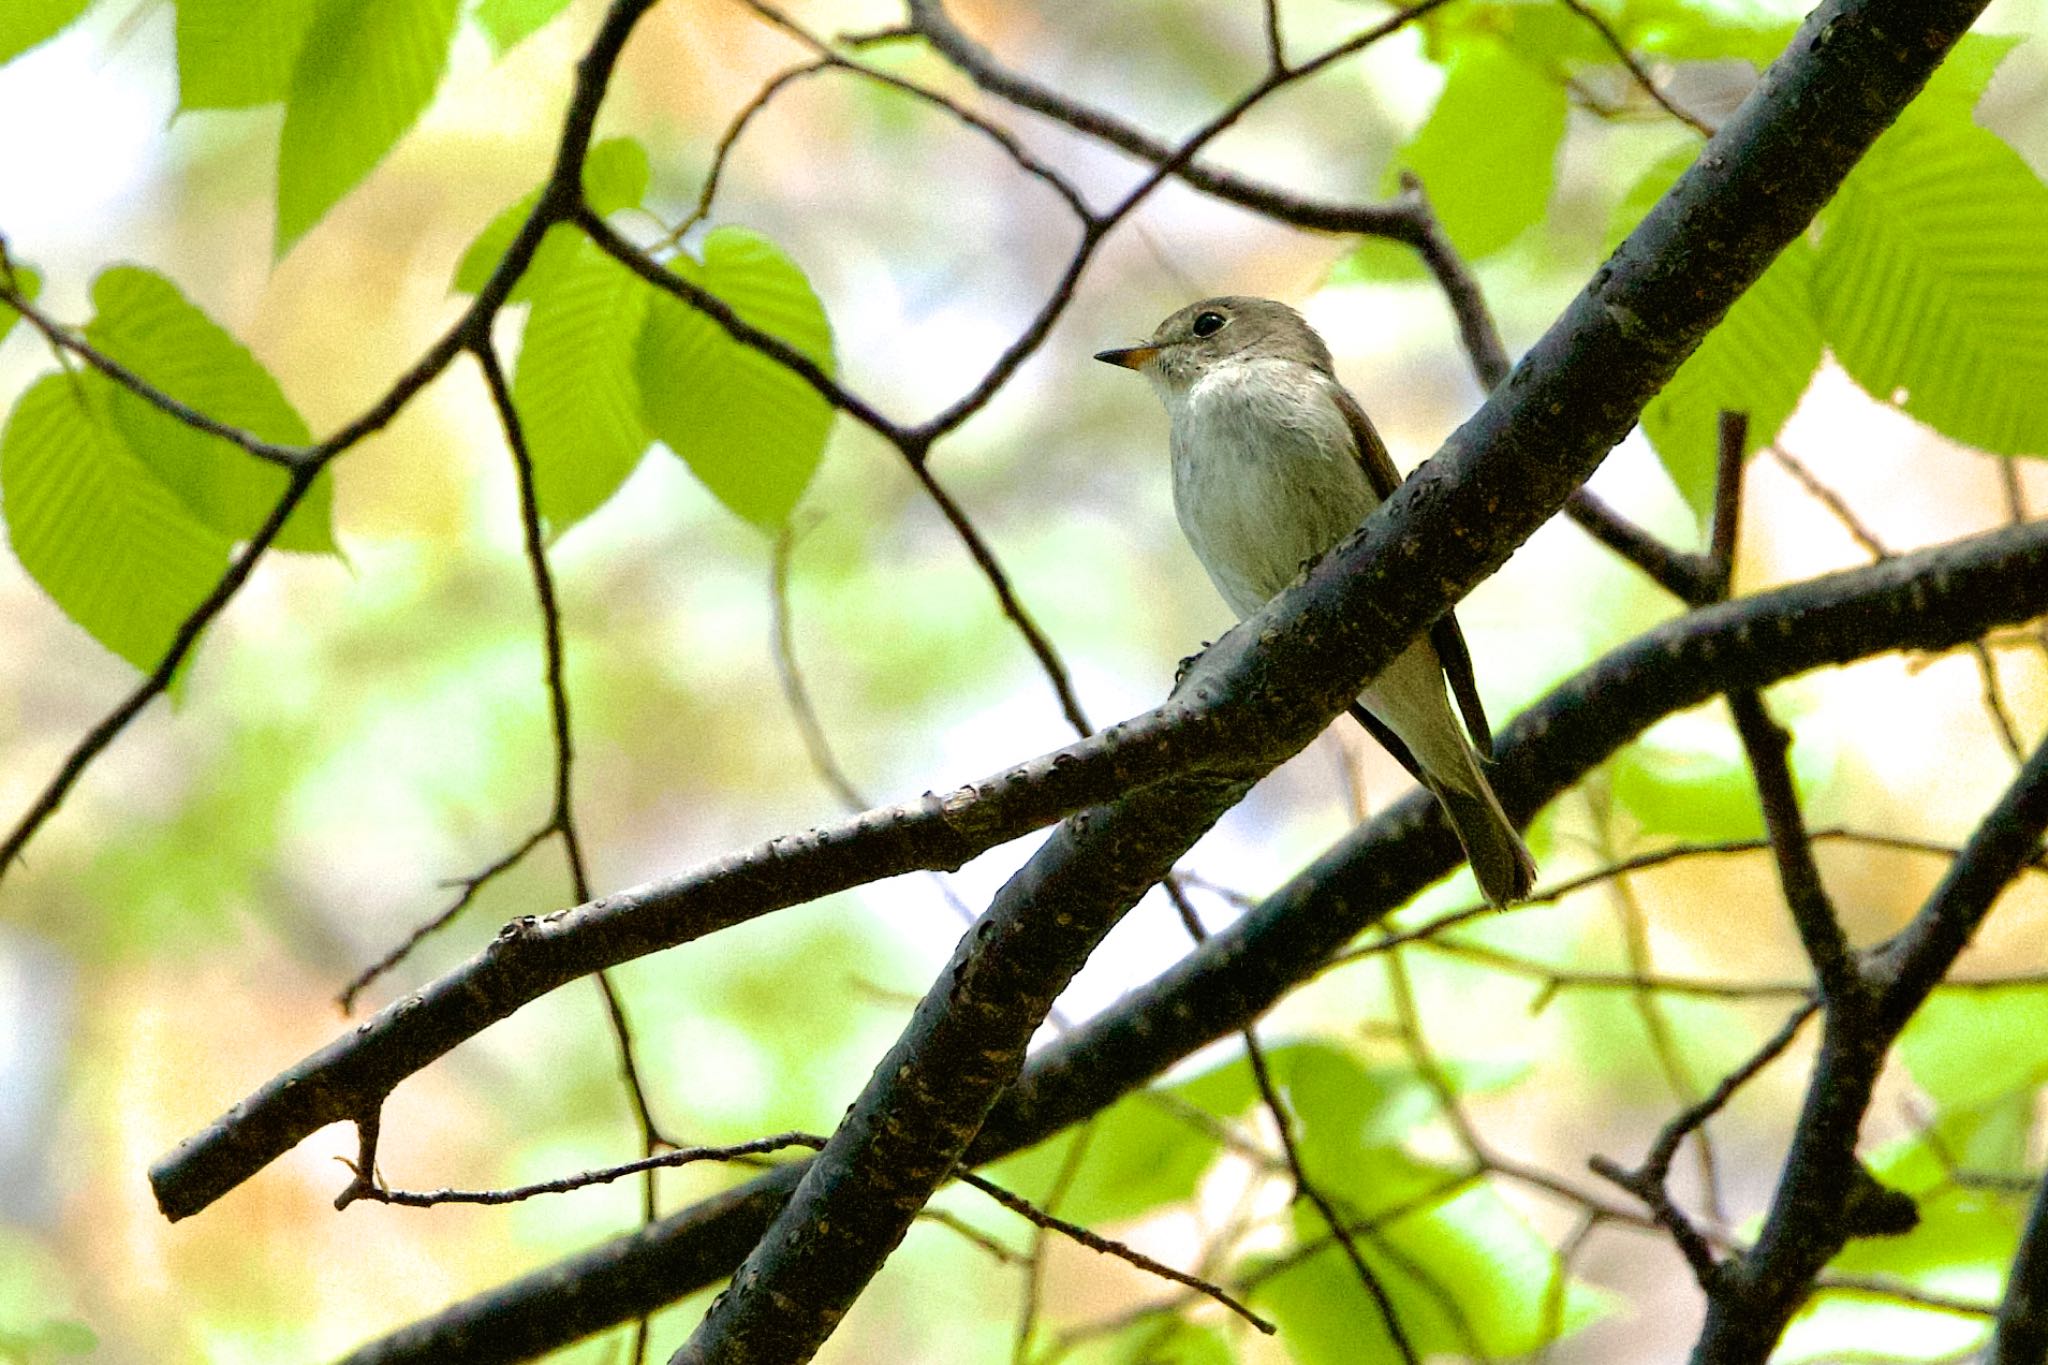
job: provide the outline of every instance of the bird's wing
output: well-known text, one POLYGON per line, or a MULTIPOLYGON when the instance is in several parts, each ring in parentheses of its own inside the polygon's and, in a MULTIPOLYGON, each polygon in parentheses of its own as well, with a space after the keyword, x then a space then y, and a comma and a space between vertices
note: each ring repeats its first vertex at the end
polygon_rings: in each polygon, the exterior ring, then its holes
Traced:
MULTIPOLYGON (((1492 756, 1492 736, 1478 691, 1470 652, 1454 613, 1448 611, 1431 627, 1430 638, 1474 745, 1483 756, 1492 756)), ((1383 502, 1390 497, 1402 481, 1384 444, 1356 399, 1339 383, 1332 382, 1331 389, 1353 435, 1356 454, 1377 498, 1383 502)))

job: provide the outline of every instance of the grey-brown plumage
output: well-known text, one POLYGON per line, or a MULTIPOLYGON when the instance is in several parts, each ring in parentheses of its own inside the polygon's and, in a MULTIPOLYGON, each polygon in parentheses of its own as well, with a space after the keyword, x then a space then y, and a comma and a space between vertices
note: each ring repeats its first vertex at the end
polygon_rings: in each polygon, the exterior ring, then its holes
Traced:
MULTIPOLYGON (((1247 297, 1220 297, 1192 303, 1164 321, 1145 345, 1100 353, 1096 358, 1138 370, 1152 382, 1169 413, 1174 498, 1178 521, 1216 587, 1240 619, 1250 615, 1364 519, 1401 482, 1386 449, 1355 399, 1336 378, 1328 347, 1300 315, 1281 302, 1247 297)), ((1367 687, 1353 713, 1438 797, 1460 838, 1482 891, 1496 905, 1522 899, 1532 888, 1536 867, 1489 785, 1475 746, 1490 753, 1491 741, 1465 641, 1453 615, 1447 613, 1425 638, 1414 643, 1367 687), (1462 730, 1445 693, 1446 678, 1465 721, 1462 730)))

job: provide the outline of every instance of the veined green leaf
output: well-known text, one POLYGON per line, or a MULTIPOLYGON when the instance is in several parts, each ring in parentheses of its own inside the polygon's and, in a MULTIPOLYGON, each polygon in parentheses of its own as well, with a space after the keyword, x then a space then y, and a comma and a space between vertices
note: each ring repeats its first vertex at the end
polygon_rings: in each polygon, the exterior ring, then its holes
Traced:
POLYGON ((384 157, 428 106, 445 68, 461 0, 321 0, 292 72, 279 154, 276 254, 281 256, 384 157))
MULTIPOLYGON (((766 529, 778 528, 787 518, 817 467, 835 413, 831 405, 799 376, 755 349, 739 344, 708 317, 668 295, 655 296, 637 354, 639 389, 647 425, 732 511, 766 529)), ((728 304, 741 319, 789 344, 831 374, 834 369, 831 328, 822 306, 800 270, 767 239, 741 228, 722 227, 707 235, 701 264, 679 255, 670 267, 728 304)))
MULTIPOLYGON (((1811 292, 1815 252, 1807 241, 1797 238, 1735 304, 1661 392, 1644 409, 1640 424, 1674 483, 1702 522, 1711 517, 1718 456, 1718 413, 1725 409, 1749 414, 1744 456, 1771 443, 1796 407, 1819 364, 1823 347, 1811 292)), ((1617 210, 1609 240, 1618 244, 1695 158, 1695 148, 1684 148, 1654 165, 1630 190, 1617 210)))
MULTIPOLYGON (((586 200, 600 217, 641 204, 646 192, 650 173, 645 147, 630 137, 617 137, 593 144, 586 157, 582 177, 586 200)), ((452 288, 458 292, 474 294, 480 291, 538 201, 538 187, 496 215, 472 243, 459 263, 452 288)), ((552 254, 554 239, 573 234, 573 229, 552 230, 542 249, 552 254)), ((530 296, 523 279, 510 296, 515 301, 528 301, 530 296)), ((531 278, 537 266, 529 269, 527 278, 531 278)))
POLYGON ((1476 37, 1457 42, 1448 53, 1446 84, 1428 120, 1399 155, 1399 164, 1418 175, 1452 241, 1470 257, 1482 257, 1505 246, 1543 215, 1554 183, 1556 157, 1568 114, 1564 84, 1490 38, 1476 37))
POLYGON ((90 0, 7 0, 0 8, 0 65, 52 38, 82 15, 90 0))
POLYGON ((176 38, 181 110, 243 108, 282 101, 289 92, 292 73, 314 15, 315 0, 176 0, 176 38))
POLYGON ((634 351, 653 290, 581 237, 566 241, 564 250, 531 275, 533 301, 511 386, 533 465, 538 505, 553 535, 559 535, 605 502, 628 477, 650 445, 635 379, 634 351))
MULTIPOLYGON (((12 265, 14 286, 31 305, 40 294, 42 282, 40 274, 32 268, 15 261, 12 265)), ((0 342, 4 340, 21 317, 14 309, 0 302, 0 342)))
POLYGON ((474 13, 475 21, 488 37, 497 56, 502 57, 526 38, 548 23, 568 7, 569 0, 481 0, 474 13))
POLYGON ((144 671, 160 663, 180 623, 210 591, 229 562, 229 539, 197 521, 134 455, 114 427, 108 409, 114 386, 96 373, 47 375, 20 397, 0 435, 0 500, 13 550, 25 569, 71 618, 112 651, 144 671))
POLYGON ((1842 187, 1824 222, 1812 287, 1825 336, 1839 362, 1863 388, 1956 441, 1998 454, 2048 454, 2048 252, 2048 189, 1998 137, 1939 107, 1931 111, 1913 109, 1877 142, 1842 187))
MULTIPOLYGON (((212 418, 277 444, 308 445, 311 433, 268 371, 235 339, 187 300, 171 281, 142 267, 115 267, 103 272, 94 283, 95 316, 85 329, 88 341, 162 390, 212 418)), ((234 540, 246 539, 259 529, 284 491, 288 480, 285 471, 181 422, 125 390, 115 389, 108 400, 112 425, 134 453, 200 522, 234 540)), ((333 553, 331 480, 324 473, 281 531, 276 543, 281 549, 333 553)))

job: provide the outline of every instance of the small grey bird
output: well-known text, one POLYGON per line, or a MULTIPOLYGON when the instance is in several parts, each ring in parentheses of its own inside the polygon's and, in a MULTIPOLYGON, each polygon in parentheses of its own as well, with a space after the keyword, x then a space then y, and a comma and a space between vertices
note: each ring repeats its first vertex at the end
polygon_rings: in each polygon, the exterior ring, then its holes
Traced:
MULTIPOLYGON (((1149 379, 1169 414, 1173 491, 1178 522, 1217 589, 1240 620, 1252 614, 1366 518, 1401 482, 1385 447, 1355 398, 1337 381, 1329 348, 1301 316, 1283 303, 1251 297, 1217 297, 1193 303, 1173 314, 1140 346, 1101 352, 1094 358, 1141 372, 1149 379)), ((1369 685, 1351 713, 1439 799, 1463 845, 1483 894, 1497 906, 1527 897, 1536 865, 1492 792, 1473 742, 1490 753, 1491 739, 1465 642, 1453 615, 1447 613, 1369 685), (1462 730, 1444 691, 1446 676, 1465 720, 1462 730)))

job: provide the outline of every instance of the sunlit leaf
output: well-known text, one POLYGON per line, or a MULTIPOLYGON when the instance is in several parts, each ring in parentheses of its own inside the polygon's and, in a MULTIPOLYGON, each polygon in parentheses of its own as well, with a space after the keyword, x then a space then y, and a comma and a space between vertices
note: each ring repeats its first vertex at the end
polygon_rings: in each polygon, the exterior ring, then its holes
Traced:
POLYGON ((38 381, 18 400, 0 437, 0 511, 4 511, 10 543, 21 564, 66 613, 109 649, 143 670, 153 669, 166 653, 179 624, 210 591, 228 563, 229 539, 196 520, 135 456, 113 425, 109 410, 112 384, 95 374, 52 374, 38 381))
POLYGON ((1084 1342, 1078 1348, 1059 1357, 1072 1365, 1234 1365, 1236 1358, 1224 1333, 1212 1326, 1197 1325, 1177 1316, 1140 1321, 1108 1337, 1084 1342))
MULTIPOLYGON (((1609 1311, 1605 1296, 1575 1280, 1567 1283, 1560 1298, 1555 1291, 1556 1259, 1550 1248, 1489 1185, 1471 1187, 1441 1203, 1394 1220, 1354 1240, 1391 1299, 1406 1336, 1421 1355, 1514 1357, 1539 1349, 1546 1341, 1577 1331, 1609 1311)), ((1252 1302, 1278 1320, 1291 1359, 1302 1365, 1354 1365, 1359 1361, 1398 1360, 1380 1313, 1343 1251, 1328 1239, 1325 1226, 1304 1200, 1295 1210, 1296 1239, 1304 1245, 1320 1241, 1322 1248, 1261 1282, 1252 1302)))
POLYGON ((90 0, 8 0, 0 6, 0 65, 55 36, 84 13, 90 0))
MULTIPOLYGON (((638 354, 639 389, 648 426, 728 508, 757 525, 773 530, 785 521, 818 466, 834 414, 832 406, 798 375, 755 349, 737 343, 709 317, 665 294, 651 306, 638 354)), ((768 240, 744 229, 723 226, 706 236, 701 263, 679 256, 670 267, 728 304, 742 320, 783 341, 831 374, 834 368, 831 325, 803 273, 768 240)))
MULTIPOLYGON (((42 283, 41 275, 31 267, 15 262, 12 266, 14 286, 26 301, 32 304, 40 294, 42 283)), ((20 318, 19 312, 0 302, 0 341, 4 341, 20 318)))
POLYGON ((274 103, 287 98, 292 73, 314 15, 316 0, 176 0, 176 36, 181 110, 239 108, 274 103))
MULTIPOLYGON (((270 373, 243 346, 186 299, 172 282, 146 268, 116 267, 101 273, 94 285, 95 318, 86 327, 87 340, 165 392, 210 417, 270 442, 303 446, 311 442, 311 434, 270 373)), ((287 487, 287 472, 172 417, 125 390, 115 390, 109 403, 113 424, 130 448, 202 523, 237 540, 249 537, 261 526, 287 487)), ((324 473, 282 530, 275 544, 282 549, 332 552, 332 482, 324 473)))
POLYGON ((1455 44, 1446 63, 1446 84, 1428 120, 1399 155, 1399 163, 1419 176, 1451 240, 1468 256, 1479 258, 1505 246, 1543 215, 1554 183, 1556 158, 1568 111, 1564 83, 1494 40, 1475 37, 1455 44))
MULTIPOLYGON (((619 137, 593 144, 586 157, 582 178, 586 199, 600 216, 641 204, 650 177, 646 150, 633 138, 619 137)), ((452 287, 458 292, 473 294, 480 291, 538 201, 538 188, 500 212, 475 239, 460 260, 452 287)), ((553 243, 577 234, 570 228, 556 228, 544 241, 542 251, 552 254, 558 249, 553 243)), ((523 279, 510 296, 516 301, 526 301, 531 295, 523 279)))
POLYGON ((1909 113, 1874 145, 1827 211, 1812 287, 1828 344, 1844 368, 1867 391, 1963 444, 2002 454, 2042 454, 2048 448, 2048 273, 2048 189, 2001 139, 1959 117, 1909 113))
POLYGON ((1676 838, 1706 841, 1758 838, 1764 829, 1755 786, 1732 730, 1707 713, 1691 713, 1664 721, 1618 752, 1607 766, 1613 798, 1649 832, 1676 838))
POLYGON ((1900 1052, 1915 1081, 1943 1108, 1972 1108, 2036 1086, 2048 1077, 2048 1059, 2038 1041, 2048 1034, 2048 988, 2016 988, 2008 990, 1935 993, 1916 1014, 1900 1038, 1900 1052))
MULTIPOLYGON (((1735 305, 1642 413, 1641 424, 1673 482, 1702 521, 1711 517, 1718 457, 1718 415, 1723 409, 1749 414, 1745 456, 1771 443, 1796 407, 1820 362, 1823 346, 1810 291, 1815 253, 1805 239, 1795 239, 1735 305)), ((1685 148, 1661 161, 1635 183, 1618 208, 1609 240, 1619 243, 1692 161, 1697 149, 1685 148)))
POLYGON ((475 21, 488 37, 496 55, 501 57, 533 33, 548 23, 568 7, 569 0, 481 0, 474 13, 475 21))
POLYGON ((2021 35, 1967 32, 1960 39, 1935 70, 1914 103, 1914 117, 1967 118, 1981 98, 2004 59, 2024 40, 2021 35))
POLYGON ((385 156, 428 106, 444 72, 461 0, 318 0, 318 8, 292 73, 279 152, 276 254, 282 255, 385 156))
POLYGON ((532 460, 539 507, 553 534, 558 535, 604 503, 628 477, 650 444, 634 374, 635 349, 652 290, 586 240, 578 239, 533 277, 532 304, 511 386, 532 460))
POLYGON ((1838 1290, 1821 1291, 1808 1300, 1780 1339, 1770 1358, 1774 1365, 1841 1365, 1849 1361, 1934 1362, 1970 1359, 1991 1333, 1991 1322, 1983 1316, 1888 1300, 1882 1296, 1838 1290))
POLYGON ((1077 1142, 1083 1144, 1056 1208, 1061 1215, 1086 1225, 1117 1222, 1189 1199, 1220 1148, 1215 1135, 1176 1111, 1171 1100, 1144 1092, 1125 1098, 1087 1125, 996 1164, 990 1178, 1035 1200, 1045 1201, 1059 1184, 1060 1174, 1077 1142))

